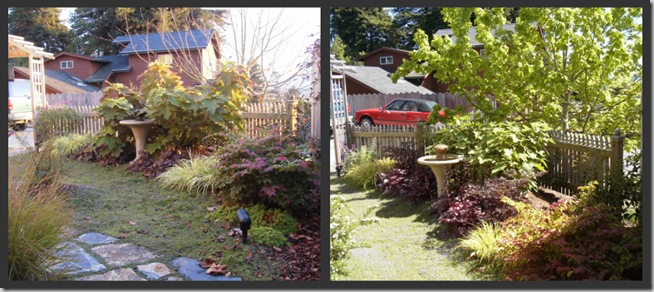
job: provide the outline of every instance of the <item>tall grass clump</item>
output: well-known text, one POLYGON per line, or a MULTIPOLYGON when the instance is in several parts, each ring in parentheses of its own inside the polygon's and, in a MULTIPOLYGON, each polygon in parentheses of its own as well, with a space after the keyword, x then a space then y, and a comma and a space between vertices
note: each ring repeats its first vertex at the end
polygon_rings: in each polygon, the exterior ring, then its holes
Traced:
POLYGON ((53 139, 52 150, 52 154, 56 156, 68 157, 73 156, 81 152, 84 147, 93 143, 93 136, 90 134, 86 134, 82 135, 78 134, 68 134, 68 135, 57 137, 53 139))
POLYGON ((217 157, 213 156, 204 156, 202 157, 191 157, 190 159, 181 161, 180 163, 170 168, 165 172, 158 176, 156 180, 165 188, 175 189, 203 194, 213 190, 213 186, 218 178, 218 174, 215 168, 215 166, 218 161, 217 157))
POLYGON ((56 160, 48 149, 39 153, 31 152, 25 164, 19 167, 12 163, 8 163, 8 262, 9 280, 26 280, 31 281, 56 279, 61 277, 61 273, 48 269, 59 262, 56 253, 66 239, 63 235, 64 228, 69 221, 71 213, 67 205, 61 186, 56 160))
POLYGON ((494 265, 498 259, 502 257, 499 241, 502 237, 502 231, 500 227, 493 223, 487 222, 482 222, 477 228, 470 231, 464 238, 460 240, 457 249, 470 258, 474 258, 476 261, 473 267, 484 269, 487 273, 491 270, 500 268, 494 265))
POLYGON ((379 179, 379 175, 392 169, 395 164, 395 160, 388 158, 383 158, 364 162, 360 164, 351 167, 344 177, 348 183, 367 189, 376 186, 379 179))

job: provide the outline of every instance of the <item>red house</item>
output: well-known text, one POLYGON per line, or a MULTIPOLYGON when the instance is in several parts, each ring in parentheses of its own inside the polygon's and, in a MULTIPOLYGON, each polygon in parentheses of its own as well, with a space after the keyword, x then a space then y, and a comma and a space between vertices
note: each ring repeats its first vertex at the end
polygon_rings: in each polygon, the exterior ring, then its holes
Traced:
POLYGON ((46 69, 63 71, 81 79, 86 83, 101 88, 107 86, 106 82, 121 83, 127 86, 140 86, 139 76, 147 70, 148 64, 156 60, 171 65, 172 70, 178 73, 185 86, 191 86, 200 84, 213 78, 219 70, 220 55, 219 50, 218 36, 216 30, 210 29, 208 30, 197 30, 128 35, 117 37, 111 42, 120 48, 120 54, 97 57, 90 57, 67 53, 59 53, 54 59, 45 63, 46 69))

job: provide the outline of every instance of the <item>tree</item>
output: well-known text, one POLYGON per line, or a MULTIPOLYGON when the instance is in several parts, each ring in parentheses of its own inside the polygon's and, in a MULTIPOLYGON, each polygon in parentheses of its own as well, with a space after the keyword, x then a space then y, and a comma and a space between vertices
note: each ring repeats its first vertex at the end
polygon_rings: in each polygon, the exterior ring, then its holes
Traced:
POLYGON ((384 46, 393 46, 392 18, 382 7, 347 7, 345 8, 330 8, 330 35, 332 40, 338 35, 347 46, 345 48, 345 56, 354 59, 358 58, 362 52, 365 53, 370 52, 384 46))
POLYGON ((411 72, 432 73, 442 82, 448 83, 450 91, 465 96, 486 119, 502 120, 508 117, 521 121, 544 121, 556 129, 606 135, 611 135, 616 127, 636 140, 627 146, 632 147, 639 142, 642 111, 640 100, 642 85, 642 25, 634 20, 642 17, 642 9, 635 8, 521 8, 516 19, 515 32, 500 27, 507 22, 504 8, 485 9, 479 8, 444 8, 442 12, 445 20, 451 25, 456 42, 449 37, 437 38, 430 42, 424 31, 417 32, 414 39, 418 47, 392 77, 395 81, 411 72), (478 54, 469 43, 468 30, 471 26, 470 19, 473 12, 476 16, 475 21, 478 41, 484 44, 485 56, 478 54), (499 105, 494 109, 488 95, 494 97, 499 105))
POLYGON ((71 26, 75 39, 75 48, 77 53, 86 55, 99 56, 118 53, 119 48, 111 44, 112 40, 121 35, 149 33, 209 28, 224 24, 223 18, 224 10, 207 10, 199 8, 181 8, 159 7, 142 8, 134 7, 101 7, 99 8, 77 8, 71 16, 71 26))
POLYGON ((397 47, 399 48, 411 50, 415 47, 415 42, 413 41, 415 32, 420 29, 431 34, 435 33, 438 29, 448 28, 447 24, 443 19, 441 12, 441 8, 437 7, 396 7, 392 9, 394 31, 397 35, 397 47))
POLYGON ((59 18, 60 9, 49 7, 14 7, 9 9, 8 22, 8 33, 20 36, 34 43, 38 46, 43 47, 46 52, 57 53, 64 51, 71 43, 72 36, 67 27, 63 24, 59 18))
POLYGON ((347 65, 348 64, 352 64, 352 60, 351 57, 345 55, 345 51, 347 47, 347 45, 343 43, 342 38, 341 40, 340 36, 336 35, 333 42, 332 42, 330 50, 330 54, 334 55, 336 59, 345 61, 347 65))

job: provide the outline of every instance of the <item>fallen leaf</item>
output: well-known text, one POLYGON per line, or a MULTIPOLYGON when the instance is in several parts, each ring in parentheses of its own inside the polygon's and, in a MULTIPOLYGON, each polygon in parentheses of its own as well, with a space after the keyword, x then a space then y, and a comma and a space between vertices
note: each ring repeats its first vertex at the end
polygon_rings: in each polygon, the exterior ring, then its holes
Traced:
POLYGON ((139 234, 148 234, 148 231, 144 229, 145 230, 137 230, 136 232, 139 234))
POLYGON ((216 211, 217 207, 215 206, 211 207, 208 207, 207 210, 208 212, 212 212, 216 211))
POLYGON ((128 223, 131 225, 135 225, 137 223, 134 221, 129 221, 128 223))
POLYGON ((260 272, 258 272, 257 275, 258 278, 262 278, 263 276, 264 275, 260 272))
POLYGON ((233 228, 234 232, 238 235, 242 235, 242 230, 239 228, 234 228, 234 230, 233 228))
POLYGON ((218 264, 213 263, 207 270, 206 273, 212 275, 225 275, 227 272, 227 267, 226 265, 218 264))
POLYGON ((273 246, 273 249, 278 252, 281 252, 282 250, 282 249, 275 246, 273 246))
POLYGON ((296 253, 296 250, 294 248, 290 247, 289 250, 290 253, 296 253))
POLYGON ((233 236, 235 234, 234 230, 230 230, 227 234, 229 236, 233 236))
POLYGON ((247 260, 251 260, 253 256, 253 253, 251 252, 249 252, 247 256, 247 260))
POLYGON ((205 259, 200 261, 200 266, 205 269, 210 268, 214 263, 215 265, 215 261, 210 259, 205 259))
POLYGON ((122 239, 124 239, 128 237, 128 234, 126 233, 120 233, 117 237, 117 238, 122 239))
POLYGON ((229 229, 231 228, 231 224, 227 223, 226 224, 222 224, 221 227, 225 229, 229 229))
POLYGON ((226 238, 222 236, 220 236, 216 239, 220 242, 221 242, 221 243, 226 241, 226 238))

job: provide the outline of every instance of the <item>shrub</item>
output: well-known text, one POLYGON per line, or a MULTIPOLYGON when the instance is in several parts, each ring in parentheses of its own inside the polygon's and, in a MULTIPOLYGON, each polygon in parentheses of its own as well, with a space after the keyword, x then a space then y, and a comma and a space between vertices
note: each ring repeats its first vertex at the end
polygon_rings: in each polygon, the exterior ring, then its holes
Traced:
POLYGON ((34 125, 34 130, 41 139, 42 141, 54 138, 65 134, 83 123, 83 117, 75 110, 67 106, 58 106, 54 107, 44 108, 38 110, 38 120, 34 125))
POLYGON ((639 149, 635 154, 625 157, 625 172, 622 176, 616 177, 610 177, 607 184, 597 190, 597 200, 613 208, 617 214, 621 215, 625 219, 635 223, 640 222, 642 206, 642 165, 642 153, 639 149))
POLYGON ((440 199, 448 201, 438 203, 439 206, 446 206, 447 210, 440 214, 438 221, 446 226, 457 235, 465 235, 470 230, 482 222, 495 223, 501 222, 516 215, 517 214, 515 208, 505 203, 502 199, 506 197, 515 200, 524 200, 524 191, 528 182, 528 178, 510 180, 505 178, 496 178, 487 180, 483 185, 469 184, 463 188, 462 194, 458 195, 452 193, 446 198, 440 199))
POLYGON ((100 156, 108 156, 119 157, 125 148, 132 143, 132 134, 128 127, 118 124, 121 120, 134 118, 141 119, 154 119, 154 126, 148 135, 148 143, 145 150, 157 159, 160 152, 170 146, 178 148, 195 148, 201 145, 213 145, 223 141, 222 133, 242 128, 242 120, 239 111, 246 98, 248 79, 239 66, 226 66, 209 86, 183 87, 180 77, 170 69, 169 65, 153 62, 141 77, 141 89, 139 93, 120 84, 111 84, 105 91, 102 102, 96 110, 105 120, 103 128, 99 131, 95 145, 101 149, 100 156))
POLYGON ((62 276, 55 272, 48 269, 58 262, 57 252, 66 239, 63 233, 63 229, 69 221, 71 216, 61 189, 60 179, 55 168, 50 168, 53 164, 47 161, 51 159, 49 148, 39 153, 31 152, 26 167, 20 172, 11 162, 8 167, 8 250, 9 280, 51 280, 62 276))
POLYGON ((64 136, 58 137, 53 140, 52 151, 54 156, 61 156, 70 157, 75 156, 82 152, 84 147, 92 144, 93 140, 93 136, 90 134, 81 135, 79 134, 69 134, 64 136))
POLYGON ((393 158, 396 162, 394 168, 380 174, 379 183, 377 186, 384 195, 396 196, 405 198, 414 203, 430 200, 437 192, 436 180, 430 168, 417 164, 417 158, 414 150, 406 148, 389 148, 385 150, 385 156, 393 158))
MULTIPOLYGON (((452 126, 439 131, 435 138, 437 144, 447 144, 450 148, 448 153, 455 153, 464 154, 469 163, 475 180, 481 182, 487 178, 502 176, 519 178, 528 177, 533 177, 534 173, 542 171, 546 168, 546 157, 545 146, 552 141, 547 132, 550 128, 542 123, 535 123, 517 122, 508 120, 501 122, 487 122, 472 120, 468 115, 460 118, 455 117, 452 126)), ((530 180, 530 187, 534 188, 537 186, 535 180, 530 180)), ((427 151, 433 151, 434 144, 427 147, 427 151)))
POLYGON ((318 166, 313 158, 307 152, 304 145, 298 145, 288 136, 273 135, 259 139, 247 139, 239 138, 231 140, 228 144, 216 151, 217 163, 213 166, 219 177, 213 186, 221 201, 228 204, 249 206, 259 203, 269 208, 280 208, 289 210, 295 215, 306 215, 317 211, 319 207, 319 193, 318 166))
POLYGON ((365 162, 352 166, 350 169, 345 175, 344 178, 350 183, 357 186, 367 189, 370 187, 376 186, 380 174, 389 170, 392 169, 395 162, 392 158, 383 158, 365 162))
POLYGON ((258 243, 263 245, 274 246, 278 247, 281 246, 287 246, 291 244, 284 235, 279 231, 270 227, 264 226, 258 226, 256 227, 252 227, 249 232, 249 236, 253 242, 258 243))
POLYGON ((359 149, 350 151, 344 147, 345 150, 343 154, 343 169, 346 173, 358 165, 374 161, 377 157, 376 147, 376 143, 374 143, 370 146, 363 145, 359 149))
POLYGON ((354 246, 355 242, 352 238, 354 231, 357 227, 370 224, 379 220, 377 218, 368 218, 374 207, 369 207, 363 215, 361 219, 353 220, 350 216, 353 212, 347 205, 343 196, 340 194, 330 196, 330 270, 331 280, 338 280, 340 276, 348 274, 345 268, 346 261, 350 256, 350 251, 354 246))
MULTIPOLYGON (((262 205, 258 204, 253 206, 244 208, 251 220, 252 226, 267 227, 273 228, 285 236, 297 231, 297 222, 293 216, 287 211, 283 211, 279 209, 267 209, 262 205)), ((239 222, 235 212, 241 207, 226 205, 222 205, 214 211, 208 214, 206 217, 212 220, 219 220, 225 222, 236 224, 239 222)))
POLYGON ((204 194, 213 192, 213 186, 218 178, 218 175, 214 168, 218 158, 212 156, 192 157, 189 159, 183 160, 176 165, 170 168, 158 176, 156 180, 164 188, 176 189, 194 193, 200 193, 204 194))

